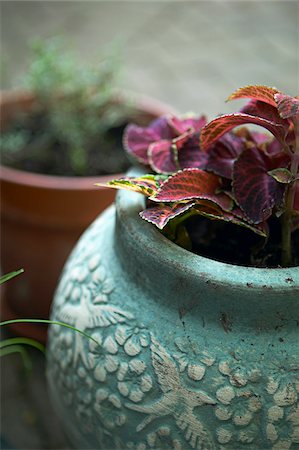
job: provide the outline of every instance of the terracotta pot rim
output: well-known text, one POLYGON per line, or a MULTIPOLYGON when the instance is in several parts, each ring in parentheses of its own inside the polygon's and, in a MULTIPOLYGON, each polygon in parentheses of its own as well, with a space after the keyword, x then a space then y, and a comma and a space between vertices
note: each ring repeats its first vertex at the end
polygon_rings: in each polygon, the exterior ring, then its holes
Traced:
POLYGON ((73 190, 87 190, 101 189, 100 187, 96 187, 94 183, 105 183, 112 179, 124 176, 124 173, 84 177, 74 176, 66 177, 68 176, 49 175, 19 170, 5 166, 0 165, 0 181, 10 182, 22 186, 28 186, 43 189, 62 190, 60 189, 73 190))
POLYGON ((122 237, 120 245, 125 245, 124 232, 128 235, 127 239, 137 243, 152 260, 147 262, 149 266, 160 264, 161 270, 165 269, 169 272, 177 273, 178 267, 188 280, 195 280, 199 277, 204 278, 216 286, 226 286, 231 289, 242 289, 267 292, 280 292, 284 294, 294 289, 299 291, 299 266, 284 268, 259 268, 247 266, 242 266, 221 262, 195 254, 180 247, 169 240, 158 231, 154 225, 148 223, 140 218, 139 212, 145 208, 145 198, 139 194, 127 191, 119 191, 116 198, 117 225, 121 230, 122 237))
MULTIPOLYGON (((121 103, 125 101, 132 102, 132 104, 136 106, 136 109, 139 109, 145 112, 151 113, 155 116, 158 116, 158 111, 160 115, 165 114, 179 114, 177 110, 173 107, 165 102, 159 100, 152 96, 127 89, 122 90, 120 89, 115 89, 114 100, 117 103, 121 103)), ((0 89, 0 106, 5 105, 12 102, 23 101, 31 102, 35 101, 36 97, 33 92, 28 89, 18 88, 14 88, 10 89, 0 89)))
MULTIPOLYGON (((102 189, 99 187, 95 187, 94 183, 105 183, 112 179, 124 176, 124 173, 117 173, 108 175, 90 176, 68 176, 50 175, 15 169, 11 167, 5 166, 0 164, 0 181, 12 182, 18 185, 24 185, 44 189, 64 189, 77 191, 78 190, 87 190, 102 189)), ((173 108, 156 99, 146 95, 133 92, 127 90, 116 92, 115 101, 120 103, 127 99, 132 101, 135 105, 137 110, 156 116, 169 113, 178 113, 173 108)), ((13 89, 11 90, 0 90, 0 107, 4 107, 11 102, 26 101, 30 102, 34 101, 35 97, 29 90, 21 89, 13 89)))

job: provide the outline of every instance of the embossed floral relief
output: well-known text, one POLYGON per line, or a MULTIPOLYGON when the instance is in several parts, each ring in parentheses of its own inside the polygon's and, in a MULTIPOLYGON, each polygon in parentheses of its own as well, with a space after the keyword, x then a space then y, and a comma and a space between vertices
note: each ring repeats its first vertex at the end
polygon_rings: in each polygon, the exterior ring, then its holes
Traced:
POLYGON ((126 449, 133 450, 146 450, 151 449, 160 450, 183 450, 183 446, 179 439, 172 437, 172 430, 167 426, 160 426, 154 431, 147 434, 145 440, 136 444, 130 440, 126 445, 126 449))
POLYGON ((269 378, 266 388, 267 393, 270 395, 270 406, 267 412, 267 418, 266 433, 268 441, 271 443, 273 450, 288 449, 299 444, 299 406, 298 402, 299 392, 299 378, 294 382, 290 381, 290 378, 286 376, 279 376, 277 375, 269 378))
POLYGON ((184 336, 177 337, 173 343, 163 343, 133 316, 132 312, 113 305, 112 298, 116 292, 115 284, 97 254, 95 247, 91 246, 88 251, 82 247, 88 269, 81 269, 76 263, 68 264, 69 277, 60 287, 60 299, 55 310, 55 319, 64 321, 91 335, 94 340, 89 340, 83 336, 58 327, 52 327, 50 343, 50 350, 52 361, 50 372, 65 405, 73 410, 83 433, 91 433, 97 437, 99 448, 134 449, 142 450, 149 449, 238 449, 252 448, 263 442, 275 450, 292 449, 299 443, 299 431, 298 402, 299 382, 289 381, 295 377, 279 373, 267 380, 262 364, 254 364, 245 353, 239 357, 224 356, 223 349, 208 350, 200 347, 198 342, 184 336), (129 441, 123 438, 129 426, 131 431, 129 441))

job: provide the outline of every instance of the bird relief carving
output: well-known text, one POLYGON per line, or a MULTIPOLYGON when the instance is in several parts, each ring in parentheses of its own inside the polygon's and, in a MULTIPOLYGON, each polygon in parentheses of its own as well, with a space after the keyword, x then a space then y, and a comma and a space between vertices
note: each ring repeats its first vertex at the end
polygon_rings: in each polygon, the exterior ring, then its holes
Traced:
POLYGON ((153 403, 144 406, 127 403, 124 405, 130 409, 147 415, 137 427, 136 432, 141 431, 150 423, 156 419, 169 415, 173 417, 178 428, 184 432, 186 439, 192 448, 199 450, 211 450, 216 448, 211 435, 199 418, 194 413, 194 408, 206 405, 215 405, 216 401, 208 395, 202 391, 196 390, 190 390, 182 385, 179 372, 174 361, 165 349, 160 345, 156 339, 152 336, 151 352, 152 364, 162 392, 162 397, 153 403))
MULTIPOLYGON (((59 306, 55 312, 56 320, 66 323, 85 333, 89 330, 106 327, 120 323, 124 323, 126 320, 133 319, 132 315, 118 307, 108 303, 109 294, 114 290, 114 286, 111 281, 106 277, 106 273, 103 266, 97 266, 97 269, 91 270, 92 266, 89 263, 89 271, 82 281, 82 272, 78 272, 76 266, 73 270, 73 275, 70 280, 71 285, 68 286, 64 295, 64 301, 59 306), (88 277, 90 282, 86 282, 88 277)), ((74 340, 73 365, 76 366, 80 357, 86 368, 89 368, 86 349, 84 345, 85 337, 79 333, 75 333, 74 340)))

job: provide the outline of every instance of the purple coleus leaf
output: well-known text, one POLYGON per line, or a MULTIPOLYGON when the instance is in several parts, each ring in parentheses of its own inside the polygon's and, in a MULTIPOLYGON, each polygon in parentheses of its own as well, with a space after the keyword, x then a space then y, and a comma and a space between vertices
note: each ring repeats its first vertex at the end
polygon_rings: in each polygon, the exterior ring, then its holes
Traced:
MULTIPOLYGON (((172 140, 162 140, 154 143, 149 146, 148 153, 149 163, 156 173, 171 173, 175 172, 180 169, 178 157, 179 150, 181 150, 189 139, 193 132, 189 130, 183 134, 176 138, 172 140)), ((197 145, 196 153, 200 153, 199 150, 199 145, 197 145)))
POLYGON ((186 131, 191 130, 195 131, 196 132, 200 131, 206 124, 207 120, 205 116, 201 116, 198 118, 193 117, 189 117, 181 119, 174 116, 170 116, 168 122, 171 127, 175 130, 176 130, 178 136, 185 133, 186 131))
POLYGON ((157 173, 170 174, 175 172, 180 169, 197 167, 198 168, 203 168, 205 164, 206 158, 200 150, 199 145, 199 131, 206 122, 205 117, 200 117, 199 119, 191 118, 180 120, 174 117, 172 117, 169 121, 177 131, 183 133, 168 141, 168 147, 165 141, 152 144, 149 148, 148 154, 149 158, 149 163, 152 169, 157 173))
POLYGON ((164 181, 158 190, 157 193, 150 197, 151 201, 162 202, 180 202, 190 200, 209 200, 221 207, 224 210, 230 210, 233 205, 231 198, 227 195, 218 191, 221 189, 221 182, 220 178, 213 174, 200 169, 193 168, 195 169, 186 169, 178 172, 164 181))
POLYGON ((158 204, 145 210, 140 213, 140 216, 145 220, 156 225, 159 229, 163 229, 167 224, 170 220, 184 213, 194 206, 195 202, 189 202, 187 203, 180 203, 167 205, 165 204, 158 204))
POLYGON ((149 163, 151 167, 156 173, 169 174, 176 172, 180 169, 189 168, 204 168, 207 160, 207 155, 199 150, 199 133, 195 133, 191 131, 188 131, 171 141, 164 140, 154 143, 149 146, 148 153, 149 163))
POLYGON ((179 169, 187 167, 202 167, 204 159, 199 149, 199 131, 206 123, 206 119, 204 116, 197 118, 189 118, 181 119, 174 116, 168 116, 152 122, 149 126, 144 128, 133 125, 129 125, 126 129, 124 135, 124 146, 128 153, 135 157, 140 162, 149 166, 157 173, 171 174, 179 169))
POLYGON ((297 117, 299 118, 299 98, 279 93, 278 93, 274 95, 274 96, 277 106, 278 111, 280 115, 283 119, 287 119, 297 117))
POLYGON ((210 171, 225 178, 232 179, 232 172, 234 163, 237 158, 242 151, 246 149, 246 142, 244 138, 238 136, 233 133, 227 133, 221 138, 216 142, 207 155, 207 161, 205 166, 206 170, 210 171))
POLYGON ((272 155, 273 157, 276 155, 281 155, 282 150, 282 146, 280 142, 275 139, 273 139, 267 143, 265 147, 265 151, 268 155, 272 155))
POLYGON ((129 124, 124 131, 123 142, 124 147, 127 152, 136 158, 138 162, 148 165, 148 148, 151 143, 165 139, 171 140, 176 134, 175 130, 169 125, 168 116, 164 116, 153 121, 152 121, 148 127, 141 127, 137 125, 133 124, 129 124))
POLYGON ((179 167, 178 166, 175 156, 175 152, 172 148, 172 141, 166 140, 161 140, 151 144, 148 149, 148 163, 153 170, 157 173, 171 173, 177 171, 179 167))
POLYGON ((203 169, 206 167, 207 157, 207 153, 200 151, 199 142, 199 133, 195 133, 188 137, 185 143, 178 139, 176 143, 177 150, 177 154, 178 164, 180 169, 191 168, 196 168, 203 169))
POLYGON ((258 148, 252 148, 244 151, 240 154, 234 165, 233 174, 233 193, 237 203, 244 212, 246 216, 252 223, 257 224, 266 221, 270 216, 274 207, 280 208, 284 199, 285 185, 276 181, 268 172, 279 167, 285 167, 289 160, 287 155, 283 153, 273 161, 273 157, 271 157, 258 148))

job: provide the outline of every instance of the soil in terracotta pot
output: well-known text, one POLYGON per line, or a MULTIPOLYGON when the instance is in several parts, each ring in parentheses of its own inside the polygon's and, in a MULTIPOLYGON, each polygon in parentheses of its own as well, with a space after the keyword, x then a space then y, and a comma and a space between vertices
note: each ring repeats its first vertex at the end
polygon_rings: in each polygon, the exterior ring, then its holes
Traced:
MULTIPOLYGON (((268 241, 249 230, 239 226, 229 223, 214 221, 198 217, 194 217, 188 220, 186 227, 192 242, 192 251, 197 254, 212 259, 227 263, 245 266, 266 267, 271 268, 276 267, 280 267, 281 255, 281 248, 280 244, 281 238, 281 231, 280 224, 278 219, 273 219, 269 221, 270 237, 268 241)), ((299 266, 299 229, 293 235, 293 246, 294 262, 293 266, 299 266)))
POLYGON ((52 175, 71 176, 78 175, 87 176, 106 175, 117 173, 126 172, 130 166, 130 162, 122 146, 122 137, 126 122, 108 130, 103 137, 101 133, 93 139, 86 150, 88 163, 84 173, 75 173, 72 166, 69 156, 70 150, 62 140, 53 140, 51 133, 47 133, 48 121, 46 114, 39 113, 30 115, 15 122, 9 131, 18 138, 19 135, 27 143, 22 146, 17 142, 16 148, 9 151, 1 151, 1 156, 2 164, 21 170, 52 175))

